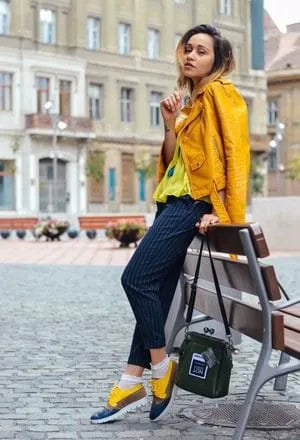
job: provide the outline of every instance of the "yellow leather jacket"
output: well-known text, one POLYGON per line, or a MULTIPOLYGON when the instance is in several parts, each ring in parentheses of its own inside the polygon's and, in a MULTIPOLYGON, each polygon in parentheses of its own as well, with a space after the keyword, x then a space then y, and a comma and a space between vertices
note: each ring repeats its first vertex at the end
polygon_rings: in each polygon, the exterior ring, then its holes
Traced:
MULTIPOLYGON (((215 211, 219 218, 221 223, 244 223, 247 198, 247 188, 249 175, 250 155, 247 108, 244 100, 231 82, 222 78, 206 84, 198 93, 197 97, 190 111, 186 111, 189 116, 176 126, 176 134, 179 139, 184 162, 190 185, 192 198, 197 199, 209 196, 215 211), (217 192, 225 189, 225 198, 224 203, 217 192)), ((163 151, 161 151, 158 168, 158 179, 161 180, 165 172, 167 165, 164 161, 163 151)), ((185 108, 181 109, 185 113, 185 108)))

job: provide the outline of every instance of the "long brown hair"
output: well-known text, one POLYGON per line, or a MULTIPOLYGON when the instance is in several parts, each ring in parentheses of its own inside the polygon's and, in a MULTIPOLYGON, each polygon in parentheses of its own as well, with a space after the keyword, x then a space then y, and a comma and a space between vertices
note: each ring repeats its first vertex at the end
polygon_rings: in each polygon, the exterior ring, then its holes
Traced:
POLYGON ((183 62, 185 50, 185 47, 191 37, 196 34, 203 33, 210 35, 213 39, 214 43, 214 52, 215 58, 213 66, 210 73, 205 79, 205 83, 216 79, 228 74, 234 70, 235 66, 235 61, 231 45, 229 41, 221 35, 220 31, 211 25, 205 24, 201 24, 187 31, 181 38, 176 49, 176 59, 179 76, 177 82, 179 88, 186 88, 191 95, 194 86, 192 80, 184 76, 183 71, 183 62))

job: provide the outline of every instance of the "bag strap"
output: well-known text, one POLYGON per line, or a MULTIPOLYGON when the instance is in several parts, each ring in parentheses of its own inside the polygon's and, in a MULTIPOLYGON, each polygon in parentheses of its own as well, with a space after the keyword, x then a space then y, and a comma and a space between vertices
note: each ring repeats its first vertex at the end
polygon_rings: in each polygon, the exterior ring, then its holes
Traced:
POLYGON ((214 282, 219 305, 221 314, 225 329, 226 336, 228 340, 230 349, 234 350, 232 339, 232 335, 228 321, 219 282, 216 271, 212 256, 208 236, 203 236, 201 244, 193 282, 191 286, 191 294, 188 306, 188 309, 186 317, 186 332, 191 322, 195 301, 197 288, 197 284, 199 276, 201 262, 203 251, 204 245, 205 241, 207 246, 214 282))
POLYGON ((200 250, 199 254, 195 271, 195 273, 191 287, 191 294, 189 302, 188 307, 186 318, 186 322, 187 326, 188 327, 192 319, 192 316, 195 302, 197 287, 197 283, 198 281, 201 262, 202 255, 203 251, 205 238, 204 239, 204 235, 201 242, 200 250))

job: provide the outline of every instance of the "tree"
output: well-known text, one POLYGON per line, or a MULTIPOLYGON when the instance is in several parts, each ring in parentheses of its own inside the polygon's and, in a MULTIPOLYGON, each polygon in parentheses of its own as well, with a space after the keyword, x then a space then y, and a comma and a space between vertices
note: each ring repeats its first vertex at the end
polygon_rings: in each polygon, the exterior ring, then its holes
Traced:
POLYGON ((86 176, 94 180, 98 183, 99 183, 103 180, 104 174, 104 166, 105 160, 104 153, 101 151, 90 151, 87 155, 85 170, 86 170, 86 176))
POLYGON ((293 154, 293 155, 288 161, 286 169, 286 174, 289 179, 293 180, 300 181, 300 152, 297 152, 293 154))

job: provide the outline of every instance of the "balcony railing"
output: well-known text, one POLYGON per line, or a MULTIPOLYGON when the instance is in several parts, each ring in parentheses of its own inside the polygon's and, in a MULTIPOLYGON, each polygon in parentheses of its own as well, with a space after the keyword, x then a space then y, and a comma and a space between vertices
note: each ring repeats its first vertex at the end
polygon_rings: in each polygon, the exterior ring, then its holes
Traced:
POLYGON ((83 137, 94 138, 95 136, 94 124, 92 119, 84 117, 78 117, 58 115, 44 114, 31 114, 25 115, 25 125, 30 134, 42 134, 49 135, 53 134, 54 126, 54 117, 56 121, 63 121, 68 125, 64 131, 64 136, 69 137, 83 137))

